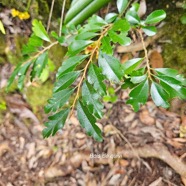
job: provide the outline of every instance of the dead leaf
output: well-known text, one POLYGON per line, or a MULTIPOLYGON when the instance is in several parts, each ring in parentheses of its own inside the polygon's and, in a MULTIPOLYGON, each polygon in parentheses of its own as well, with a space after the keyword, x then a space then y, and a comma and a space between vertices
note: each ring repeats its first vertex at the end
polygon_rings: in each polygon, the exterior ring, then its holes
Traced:
POLYGON ((0 144, 0 156, 2 156, 6 151, 10 151, 11 150, 8 144, 8 142, 4 142, 0 144))
POLYGON ((155 123, 155 119, 149 115, 151 114, 146 110, 142 110, 142 112, 140 112, 139 117, 142 123, 146 124, 147 125, 154 125, 155 123))
POLYGON ((163 68, 163 59, 161 55, 158 51, 154 50, 155 51, 152 51, 149 57, 150 63, 153 69, 154 68, 163 68))
POLYGON ((162 177, 159 177, 158 179, 152 182, 149 186, 163 186, 162 177))

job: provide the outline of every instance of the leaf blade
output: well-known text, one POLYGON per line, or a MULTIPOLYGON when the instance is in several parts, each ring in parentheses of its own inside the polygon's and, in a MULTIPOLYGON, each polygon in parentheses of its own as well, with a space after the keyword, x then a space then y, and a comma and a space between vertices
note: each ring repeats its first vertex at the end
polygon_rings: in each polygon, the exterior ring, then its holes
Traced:
POLYGON ((78 119, 82 127, 85 128, 86 131, 88 135, 93 137, 96 140, 100 142, 103 140, 102 137, 100 128, 94 123, 96 123, 96 119, 95 118, 87 109, 80 100, 79 102, 78 100, 77 109, 77 113, 78 119))

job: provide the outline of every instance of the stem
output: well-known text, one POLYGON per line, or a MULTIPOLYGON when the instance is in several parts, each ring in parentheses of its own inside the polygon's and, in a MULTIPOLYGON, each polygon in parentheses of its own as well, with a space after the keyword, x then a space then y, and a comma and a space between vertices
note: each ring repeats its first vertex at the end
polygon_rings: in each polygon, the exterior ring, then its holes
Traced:
POLYGON ((50 12, 47 25, 47 34, 48 32, 50 27, 51 19, 53 11, 53 7, 54 7, 55 0, 52 0, 51 9, 50 7, 50 12))
POLYGON ((151 71, 150 62, 149 61, 148 54, 145 44, 144 39, 142 33, 143 32, 139 29, 137 30, 140 36, 141 41, 143 46, 143 49, 145 53, 146 64, 148 77, 152 82, 151 71))
POLYGON ((59 36, 61 37, 62 30, 63 20, 64 16, 64 12, 66 1, 67 0, 64 0, 63 3, 61 13, 60 25, 59 32, 59 36))
POLYGON ((98 40, 93 43, 96 43, 96 45, 94 49, 91 53, 90 57, 84 69, 82 70, 84 71, 79 83, 77 87, 77 91, 76 96, 74 100, 71 108, 72 108, 69 116, 71 117, 74 110, 75 106, 80 94, 81 85, 82 85, 84 79, 85 79, 88 68, 93 59, 93 58, 100 46, 101 40, 105 35, 110 28, 111 28, 112 24, 109 24, 108 27, 105 28, 101 34, 98 40))
POLYGON ((56 42, 52 43, 48 46, 44 48, 44 49, 39 52, 34 56, 30 58, 21 65, 23 65, 29 62, 38 57, 46 51, 48 50, 55 45, 58 44, 58 41, 54 41, 56 42))
POLYGON ((26 9, 27 13, 30 7, 31 1, 33 0, 28 0, 27 6, 26 9))

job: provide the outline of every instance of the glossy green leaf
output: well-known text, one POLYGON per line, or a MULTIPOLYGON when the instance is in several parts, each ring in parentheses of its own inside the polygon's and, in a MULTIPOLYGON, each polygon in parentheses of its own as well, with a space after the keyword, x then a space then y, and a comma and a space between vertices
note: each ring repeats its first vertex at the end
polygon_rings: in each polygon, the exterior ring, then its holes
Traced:
POLYGON ((57 82, 55 84, 53 91, 56 92, 60 91, 67 88, 71 85, 72 85, 72 83, 76 80, 80 73, 79 71, 72 71, 74 72, 70 72, 66 73, 59 77, 58 78, 57 82))
POLYGON ((32 63, 32 61, 31 61, 29 62, 28 62, 21 66, 19 71, 18 74, 18 88, 21 90, 23 88, 24 82, 26 75, 26 74, 28 70, 28 69, 32 63))
POLYGON ((104 76, 103 76, 100 68, 93 64, 91 64, 89 68, 88 75, 88 77, 87 78, 89 83, 93 85, 95 90, 101 95, 102 95, 102 96, 106 94, 106 87, 104 83, 103 84, 104 76))
POLYGON ((37 52, 39 47, 42 47, 43 43, 43 40, 35 35, 36 34, 32 34, 30 38, 29 39, 27 44, 23 46, 22 51, 23 55, 27 54, 31 54, 35 52, 37 52))
POLYGON ((94 15, 88 19, 88 23, 91 24, 102 26, 106 25, 107 23, 104 19, 99 16, 95 15, 94 15))
POLYGON ((171 98, 178 97, 181 99, 186 99, 186 88, 182 86, 182 83, 178 80, 172 77, 170 77, 163 75, 157 75, 159 76, 155 76, 160 80, 160 83, 165 90, 169 93, 171 98))
POLYGON ((110 42, 110 38, 107 36, 106 36, 102 38, 101 43, 101 49, 104 53, 109 54, 113 54, 113 49, 110 42))
POLYGON ((85 46, 87 46, 93 42, 94 41, 86 40, 74 40, 70 45, 68 49, 68 54, 67 55, 73 56, 79 53, 87 47, 85 46))
POLYGON ((127 88, 131 89, 135 87, 137 85, 133 83, 132 83, 130 78, 126 78, 125 77, 124 82, 121 87, 123 89, 127 89, 127 88))
POLYGON ((33 25, 32 29, 35 35, 40 38, 46 41, 50 42, 50 41, 49 37, 41 21, 39 21, 35 19, 34 19, 32 23, 32 27, 33 25))
POLYGON ((109 13, 105 16, 105 20, 107 23, 111 23, 117 18, 118 14, 114 13, 109 13))
POLYGON ((119 83, 122 78, 123 74, 123 73, 120 62, 119 61, 119 60, 113 57, 108 55, 101 52, 100 53, 98 60, 98 63, 101 69, 102 69, 102 73, 106 76, 108 80, 112 81, 117 82, 119 83))
POLYGON ((88 135, 93 137, 96 140, 100 142, 103 140, 102 137, 101 131, 99 127, 96 124, 96 118, 88 111, 87 107, 83 105, 83 103, 79 101, 77 105, 77 113, 78 119, 82 127, 85 128, 86 131, 88 135))
POLYGON ((119 34, 111 30, 108 32, 108 33, 110 37, 114 43, 119 43, 121 45, 129 45, 131 43, 131 39, 128 37, 126 37, 126 34, 121 33, 119 34))
POLYGON ((98 34, 94 32, 86 32, 84 33, 84 32, 79 34, 74 38, 77 40, 88 40, 93 38, 97 36, 98 34))
POLYGON ((45 107, 45 112, 47 113, 51 112, 55 112, 60 108, 64 106, 65 104, 69 99, 74 90, 75 89, 69 88, 62 90, 58 92, 54 93, 53 94, 52 99, 51 97, 48 101, 48 103, 45 107))
POLYGON ((143 29, 143 30, 147 36, 152 36, 156 34, 157 32, 157 30, 155 26, 145 26, 141 28, 143 29))
POLYGON ((125 16, 128 22, 135 25, 138 24, 140 24, 140 19, 137 13, 138 12, 132 11, 127 11, 126 16, 125 16))
POLYGON ((74 56, 67 59, 62 63, 62 65, 58 70, 56 77, 58 78, 64 74, 68 72, 70 72, 74 70, 77 65, 78 65, 85 60, 86 57, 87 59, 88 55, 76 55, 78 56, 74 56))
POLYGON ((166 14, 164 10, 157 10, 153 11, 149 16, 148 15, 145 21, 146 24, 154 24, 159 22, 163 20, 164 18, 165 20, 166 14))
POLYGON ((182 15, 184 16, 181 16, 180 20, 182 24, 186 24, 186 14, 182 15))
POLYGON ((135 113, 136 112, 139 110, 141 103, 142 105, 145 104, 148 98, 148 94, 149 88, 148 79, 144 81, 140 83, 140 84, 133 88, 129 95, 130 97, 127 101, 126 103, 129 104, 131 104, 134 109, 135 113))
POLYGON ((143 58, 135 58, 130 60, 129 60, 125 62, 122 66, 123 69, 125 74, 129 74, 136 69, 136 68, 143 60, 143 58))
POLYGON ((95 117, 100 119, 101 117, 102 119, 103 114, 102 112, 103 106, 100 101, 99 98, 100 100, 100 95, 95 91, 91 84, 90 84, 86 81, 85 81, 82 87, 82 99, 84 104, 88 106, 87 107, 90 113, 93 113, 95 117))
POLYGON ((131 76, 131 82, 134 84, 140 83, 146 79, 147 77, 147 75, 145 74, 141 76, 131 76))
POLYGON ((16 68, 15 68, 13 72, 8 80, 6 89, 8 92, 8 90, 14 81, 16 77, 17 76, 22 64, 20 63, 19 63, 16 68))
POLYGON ((158 106, 160 106, 164 108, 168 108, 170 106, 168 102, 169 98, 169 94, 163 89, 163 87, 158 84, 154 82, 152 82, 150 91, 152 99, 153 99, 154 103, 158 106))
POLYGON ((64 126, 64 125, 69 113, 69 109, 64 109, 66 110, 63 110, 53 115, 48 117, 48 119, 49 121, 45 123, 46 128, 42 131, 43 137, 45 138, 50 136, 50 135, 54 136, 58 130, 62 129, 64 126))
POLYGON ((42 54, 35 60, 33 68, 31 74, 31 80, 33 80, 33 78, 37 76, 39 77, 46 66, 48 62, 48 54, 49 53, 45 52, 42 54))
POLYGON ((128 32, 130 30, 130 26, 129 22, 125 19, 118 19, 113 25, 112 29, 113 31, 117 31, 128 32))
POLYGON ((128 0, 117 0, 117 5, 118 11, 119 13, 123 13, 125 9, 126 9, 128 4, 128 0))

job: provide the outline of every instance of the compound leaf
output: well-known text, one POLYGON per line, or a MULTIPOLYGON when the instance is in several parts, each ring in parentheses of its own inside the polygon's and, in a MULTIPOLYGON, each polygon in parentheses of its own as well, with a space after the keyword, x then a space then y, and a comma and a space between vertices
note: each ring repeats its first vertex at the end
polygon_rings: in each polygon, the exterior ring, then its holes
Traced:
POLYGON ((101 131, 99 127, 96 124, 96 118, 88 111, 86 105, 85 107, 81 101, 79 101, 77 105, 77 113, 78 119, 82 127, 85 128, 86 131, 88 135, 93 137, 96 140, 100 142, 103 140, 102 137, 101 131))

